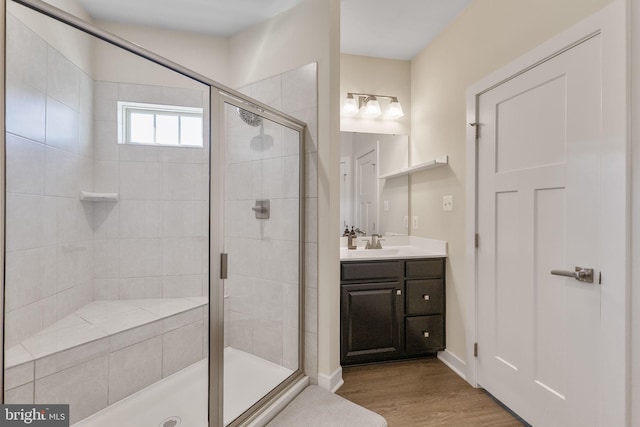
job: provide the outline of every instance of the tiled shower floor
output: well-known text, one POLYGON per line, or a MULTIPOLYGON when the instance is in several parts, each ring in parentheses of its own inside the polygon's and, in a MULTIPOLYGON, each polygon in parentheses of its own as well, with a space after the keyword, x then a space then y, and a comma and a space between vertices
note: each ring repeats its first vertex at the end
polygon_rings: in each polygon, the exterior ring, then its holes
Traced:
POLYGON ((193 309, 204 306, 208 303, 208 297, 191 297, 187 298, 112 300, 95 301, 83 307, 35 335, 8 349, 5 356, 5 366, 9 368, 38 359, 147 324, 161 320, 165 322, 171 322, 175 316, 193 309))

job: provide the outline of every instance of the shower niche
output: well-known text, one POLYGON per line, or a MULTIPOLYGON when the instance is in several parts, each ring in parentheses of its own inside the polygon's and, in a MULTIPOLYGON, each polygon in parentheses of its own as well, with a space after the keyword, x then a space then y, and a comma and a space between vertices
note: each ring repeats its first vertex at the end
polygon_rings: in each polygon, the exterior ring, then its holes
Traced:
POLYGON ((301 126, 283 119, 279 113, 256 109, 237 94, 228 97, 209 82, 157 60, 152 61, 112 43, 11 1, 7 3, 6 102, 6 210, 4 346, 4 403, 69 404, 72 426, 154 425, 177 416, 185 426, 236 425, 275 388, 301 374, 300 337, 300 164, 301 126), (228 280, 213 277, 212 260, 218 262, 219 250, 229 254, 228 280), (270 218, 257 220, 252 208, 256 200, 270 200, 270 218), (273 368, 260 388, 247 392, 249 384, 267 368, 273 368), (272 301, 277 309, 255 310, 255 294, 272 301), (159 402, 152 415, 136 410, 149 399, 159 402), (223 393, 225 407, 209 407, 212 393, 223 393), (143 106, 130 116, 123 115, 122 102, 143 106), (218 141, 224 156, 211 156, 211 141, 218 141), (211 331, 225 331, 224 340, 209 340, 211 331), (210 380, 208 373, 218 367, 223 374, 210 380), (224 182, 224 197, 215 183, 224 182), (201 144, 190 143, 195 134, 201 144))

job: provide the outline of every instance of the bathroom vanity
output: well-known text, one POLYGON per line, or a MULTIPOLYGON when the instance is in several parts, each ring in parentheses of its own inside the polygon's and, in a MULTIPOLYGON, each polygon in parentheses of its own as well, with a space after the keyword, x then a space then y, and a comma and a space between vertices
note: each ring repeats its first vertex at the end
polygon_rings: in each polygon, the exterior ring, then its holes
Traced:
POLYGON ((341 364, 345 365, 402 359, 434 354, 445 349, 445 286, 446 242, 405 237, 401 245, 388 245, 383 249, 364 249, 360 247, 356 250, 341 249, 341 364))

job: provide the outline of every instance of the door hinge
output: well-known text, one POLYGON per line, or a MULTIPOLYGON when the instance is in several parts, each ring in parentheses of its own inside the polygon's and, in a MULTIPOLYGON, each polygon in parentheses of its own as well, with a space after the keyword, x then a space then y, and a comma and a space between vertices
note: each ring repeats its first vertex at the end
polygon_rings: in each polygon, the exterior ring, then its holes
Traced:
POLYGON ((224 279, 223 280, 228 278, 228 254, 226 253, 221 253, 220 256, 220 279, 224 279))
POLYGON ((475 248, 479 248, 479 236, 477 232, 474 237, 474 242, 475 248))
POLYGON ((476 122, 472 123, 469 123, 470 126, 474 127, 475 131, 475 138, 476 140, 480 138, 480 123, 476 122))
POLYGON ((478 358, 478 343, 476 343, 478 342, 474 343, 474 357, 478 358))

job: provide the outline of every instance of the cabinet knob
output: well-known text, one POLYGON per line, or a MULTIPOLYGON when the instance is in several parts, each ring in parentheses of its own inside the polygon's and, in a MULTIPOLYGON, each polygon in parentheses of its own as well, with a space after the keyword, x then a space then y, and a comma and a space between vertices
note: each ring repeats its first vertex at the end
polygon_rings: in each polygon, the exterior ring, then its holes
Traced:
POLYGON ((399 296, 403 295, 402 294, 402 290, 398 289, 396 291, 396 295, 399 296))
POLYGON ((428 338, 430 337, 430 333, 427 331, 423 331, 422 333, 424 337, 424 338, 428 338))
POLYGON ((425 294, 426 295, 422 295, 423 300, 428 301, 430 300, 430 296, 425 294))

